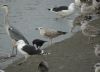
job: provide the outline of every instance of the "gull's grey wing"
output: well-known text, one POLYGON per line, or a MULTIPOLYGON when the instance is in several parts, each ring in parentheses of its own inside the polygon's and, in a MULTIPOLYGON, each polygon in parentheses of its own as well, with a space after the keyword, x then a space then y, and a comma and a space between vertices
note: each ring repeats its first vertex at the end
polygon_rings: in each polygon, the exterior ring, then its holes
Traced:
POLYGON ((8 29, 9 33, 11 38, 17 41, 17 40, 21 39, 25 41, 25 43, 29 44, 28 40, 27 40, 21 32, 14 27, 13 26, 9 26, 8 29))

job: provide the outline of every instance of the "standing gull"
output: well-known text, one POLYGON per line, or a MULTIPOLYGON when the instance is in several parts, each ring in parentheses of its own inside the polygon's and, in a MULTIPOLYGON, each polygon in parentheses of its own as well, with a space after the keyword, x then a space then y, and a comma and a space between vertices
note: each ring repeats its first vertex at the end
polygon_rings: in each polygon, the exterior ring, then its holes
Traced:
POLYGON ((75 8, 75 4, 73 3, 71 3, 68 8, 68 6, 62 6, 56 7, 49 9, 48 10, 53 12, 57 14, 58 15, 63 18, 67 16, 69 16, 74 13, 75 8))
POLYGON ((37 55, 44 54, 44 50, 42 50, 38 48, 38 49, 33 46, 30 45, 25 43, 24 40, 18 40, 16 43, 17 48, 20 53, 24 55, 25 58, 23 62, 19 63, 20 64, 24 63, 31 55, 37 55))
POLYGON ((86 4, 88 3, 83 3, 81 7, 81 14, 85 15, 89 15, 94 13, 95 11, 95 7, 92 5, 86 4))
MULTIPOLYGON (((13 48, 12 51, 12 56, 15 56, 13 55, 14 53, 14 49, 16 48, 16 44, 15 46, 17 40, 22 39, 28 44, 29 44, 27 40, 21 33, 22 32, 18 32, 20 31, 18 30, 14 27, 10 25, 9 26, 9 21, 8 17, 9 13, 8 9, 8 5, 3 5, 2 7, 5 11, 5 26, 7 34, 10 36, 12 43, 13 48)), ((17 53, 17 48, 16 50, 16 55, 17 53)))
POLYGON ((83 35, 84 35, 89 37, 89 41, 92 36, 93 38, 100 35, 100 29, 97 28, 91 25, 89 25, 88 21, 82 21, 81 24, 81 28, 83 35))
POLYGON ((64 35, 68 32, 59 31, 52 29, 42 27, 39 27, 35 29, 40 31, 40 35, 44 36, 45 37, 50 39, 52 44, 52 39, 57 37, 61 35, 64 35))
POLYGON ((39 48, 46 42, 48 41, 37 39, 33 40, 32 42, 35 47, 35 44, 37 48, 39 48))
POLYGON ((87 0, 75 0, 75 4, 76 6, 81 7, 82 4, 87 2, 87 0))

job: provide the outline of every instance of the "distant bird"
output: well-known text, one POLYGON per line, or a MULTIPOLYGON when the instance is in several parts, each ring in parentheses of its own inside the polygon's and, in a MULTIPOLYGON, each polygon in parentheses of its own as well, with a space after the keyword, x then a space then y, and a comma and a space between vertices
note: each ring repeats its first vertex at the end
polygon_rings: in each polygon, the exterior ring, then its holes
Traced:
POLYGON ((92 5, 86 4, 88 3, 83 3, 81 6, 81 14, 88 15, 90 15, 94 13, 95 11, 95 7, 92 5))
POLYGON ((100 57, 100 45, 98 44, 96 44, 94 48, 96 50, 94 51, 96 56, 99 57, 100 57))
POLYGON ((85 21, 91 21, 92 20, 92 16, 88 15, 80 15, 76 17, 73 22, 73 27, 71 28, 71 32, 73 32, 74 28, 77 26, 81 26, 81 21, 87 20, 85 21))
POLYGON ((61 35, 64 35, 68 32, 59 31, 52 29, 42 27, 39 27, 35 29, 40 31, 40 35, 44 36, 45 37, 50 39, 52 44, 52 39, 57 37, 61 35))
POLYGON ((41 61, 39 65, 38 66, 38 71, 41 72, 48 72, 49 71, 49 67, 47 62, 45 61, 41 61))
POLYGON ((81 7, 82 3, 80 0, 75 0, 75 5, 79 7, 81 7))
POLYGON ((81 28, 83 35, 88 36, 90 41, 91 36, 93 38, 100 35, 100 29, 97 28, 91 25, 90 26, 88 21, 82 21, 81 24, 81 28))
POLYGON ((81 13, 84 14, 100 14, 100 0, 86 0, 92 2, 91 4, 85 3, 84 2, 81 6, 81 13))
POLYGON ((55 7, 50 9, 50 7, 48 10, 53 12, 57 14, 59 16, 63 18, 67 16, 69 16, 74 13, 75 8, 75 4, 73 3, 71 3, 68 8, 68 6, 63 6, 55 7))
POLYGON ((37 39, 36 39, 32 41, 33 45, 36 45, 37 48, 39 48, 46 42, 48 42, 43 40, 37 39))
POLYGON ((81 7, 81 6, 83 3, 87 3, 88 0, 75 0, 75 5, 79 7, 81 7))
POLYGON ((100 63, 96 63, 94 66, 95 70, 95 72, 100 72, 100 63))
POLYGON ((93 1, 93 5, 95 8, 97 14, 100 14, 100 0, 91 0, 93 1))
POLYGON ((93 6, 98 9, 100 9, 100 0, 92 0, 93 2, 93 6))
POLYGON ((38 48, 38 49, 33 46, 30 45, 25 43, 24 40, 18 40, 16 43, 18 51, 22 54, 23 54, 25 58, 23 62, 19 63, 20 64, 24 63, 27 59, 29 57, 32 55, 39 55, 44 54, 44 50, 42 50, 38 48))
POLYGON ((87 14, 84 18, 84 20, 88 21, 92 20, 92 16, 88 15, 87 14))
MULTIPOLYGON (((21 32, 18 31, 20 30, 18 30, 14 27, 9 24, 9 17, 8 19, 9 14, 8 5, 3 5, 2 7, 5 11, 5 26, 7 34, 10 36, 12 43, 13 48, 12 51, 12 56, 14 56, 13 53, 14 55, 14 50, 16 47, 15 43, 16 45, 16 41, 20 40, 18 39, 23 39, 28 45, 29 43, 25 37, 23 36, 21 32)), ((17 48, 16 50, 16 55, 17 53, 17 48)))

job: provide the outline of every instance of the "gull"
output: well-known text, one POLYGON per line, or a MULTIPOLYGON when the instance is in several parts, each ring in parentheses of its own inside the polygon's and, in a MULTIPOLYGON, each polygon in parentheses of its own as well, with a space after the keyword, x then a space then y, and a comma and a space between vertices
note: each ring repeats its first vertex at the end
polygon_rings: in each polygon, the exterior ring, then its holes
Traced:
POLYGON ((52 44, 52 39, 57 37, 61 35, 64 35, 68 32, 59 31, 52 29, 42 27, 39 27, 35 29, 40 31, 40 35, 44 36, 45 37, 50 39, 52 44))
POLYGON ((73 27, 71 29, 72 34, 74 29, 76 26, 81 26, 81 21, 85 20, 88 21, 92 20, 92 16, 88 15, 80 15, 76 17, 73 22, 73 27))
POLYGON ((76 6, 81 7, 82 3, 81 0, 75 0, 75 4, 76 6))
POLYGON ((81 13, 84 14, 100 14, 100 0, 88 0, 93 2, 91 3, 93 4, 84 3, 82 4, 81 9, 81 13))
POLYGON ((88 0, 75 0, 75 5, 79 7, 82 7, 80 6, 84 3, 87 3, 91 1, 88 0))
POLYGON ((96 63, 94 66, 95 70, 95 72, 100 72, 100 63, 96 63))
POLYGON ((95 7, 97 14, 100 14, 100 0, 93 0, 93 6, 95 7))
POLYGON ((93 26, 88 24, 88 21, 85 21, 85 20, 81 22, 81 30, 83 34, 84 35, 89 37, 89 41, 92 37, 93 38, 100 35, 100 29, 97 28, 93 26))
POLYGON ((33 55, 40 55, 45 53, 44 50, 42 50, 38 48, 38 49, 33 46, 30 45, 25 43, 24 40, 18 40, 16 43, 17 48, 20 53, 24 55, 25 58, 24 61, 23 60, 20 64, 19 62, 19 65, 23 63, 26 61, 27 61, 28 58, 33 55))
POLYGON ((13 47, 11 56, 13 56, 17 55, 17 49, 15 43, 16 45, 16 41, 20 40, 18 39, 23 39, 28 45, 29 43, 27 40, 19 30, 9 24, 9 17, 8 19, 9 15, 9 12, 8 5, 3 5, 1 6, 5 11, 5 18, 4 16, 5 26, 6 32, 10 38, 11 39, 12 47, 13 47), (16 54, 14 54, 14 49, 16 49, 16 54))
POLYGON ((79 8, 81 5, 81 1, 79 0, 75 0, 75 6, 76 4, 79 8))
POLYGON ((94 51, 96 56, 100 56, 100 45, 98 44, 96 44, 94 48, 96 50, 94 51))
POLYGON ((42 60, 38 66, 38 71, 41 72, 48 72, 49 71, 49 67, 47 62, 43 60, 43 62, 42 60))
POLYGON ((72 3, 68 6, 62 6, 51 8, 47 9, 50 11, 55 13, 62 18, 66 18, 64 17, 69 16, 74 13, 75 9, 75 5, 76 4, 72 3))
POLYGON ((47 41, 39 39, 36 39, 32 41, 32 43, 35 47, 35 44, 37 48, 40 48, 46 41, 47 43, 47 41))
POLYGON ((81 14, 85 15, 89 15, 94 13, 95 11, 95 7, 92 5, 86 4, 88 3, 83 3, 81 7, 81 14))
POLYGON ((93 5, 95 8, 99 8, 100 10, 100 0, 93 0, 93 5))

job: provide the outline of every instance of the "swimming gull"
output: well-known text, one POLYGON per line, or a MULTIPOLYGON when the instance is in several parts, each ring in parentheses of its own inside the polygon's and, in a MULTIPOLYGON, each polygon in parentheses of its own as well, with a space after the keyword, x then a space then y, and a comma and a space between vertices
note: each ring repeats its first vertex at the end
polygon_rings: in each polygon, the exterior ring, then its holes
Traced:
POLYGON ((74 13, 75 9, 75 5, 76 4, 72 3, 68 6, 62 6, 51 8, 47 9, 50 11, 54 12, 55 13, 62 18, 66 18, 64 17, 69 16, 74 13))

